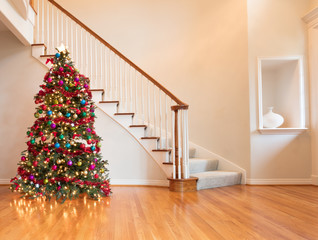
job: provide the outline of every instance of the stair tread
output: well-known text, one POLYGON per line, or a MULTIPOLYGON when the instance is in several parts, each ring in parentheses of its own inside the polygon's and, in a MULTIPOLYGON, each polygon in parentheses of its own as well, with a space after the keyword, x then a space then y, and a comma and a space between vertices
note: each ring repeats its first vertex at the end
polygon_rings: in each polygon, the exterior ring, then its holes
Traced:
POLYGON ((171 149, 154 149, 151 151, 156 152, 171 152, 171 149))
POLYGON ((90 91, 100 91, 104 92, 104 89, 90 89, 90 91))
POLYGON ((163 164, 168 165, 173 165, 173 163, 171 162, 163 162, 163 164))
POLYGON ((43 54, 45 55, 40 55, 40 57, 54 57, 56 55, 52 54, 43 54))
POLYGON ((228 171, 214 170, 216 171, 209 171, 191 174, 191 176, 196 177, 198 178, 197 185, 197 190, 212 188, 229 186, 234 185, 241 184, 242 172, 228 171))
POLYGON ((133 127, 140 128, 138 127, 147 128, 147 125, 131 125, 128 127, 135 128, 133 127))
POLYGON ((99 101, 99 103, 115 103, 119 104, 119 101, 99 101))
POLYGON ((116 113, 113 115, 132 115, 133 117, 134 113, 116 113))
POLYGON ((157 139, 157 140, 161 137, 141 137, 141 139, 157 139))
POLYGON ((45 44, 43 43, 34 43, 36 44, 31 44, 31 46, 44 46, 46 50, 46 48, 47 48, 45 44))

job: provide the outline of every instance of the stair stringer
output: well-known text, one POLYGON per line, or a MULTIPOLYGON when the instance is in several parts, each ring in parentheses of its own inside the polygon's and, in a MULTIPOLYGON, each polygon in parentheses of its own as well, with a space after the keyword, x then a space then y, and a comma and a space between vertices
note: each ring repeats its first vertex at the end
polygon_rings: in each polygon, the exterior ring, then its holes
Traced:
POLYGON ((189 142, 190 149, 191 148, 195 148, 195 157, 198 158, 216 159, 219 161, 218 166, 218 170, 229 171, 233 171, 240 172, 242 173, 241 184, 246 184, 246 170, 237 165, 221 156, 210 151, 192 142, 189 142))
MULTIPOLYGON (((99 111, 100 111, 106 116, 123 129, 124 129, 126 133, 130 135, 141 147, 153 161, 155 161, 157 164, 166 175, 167 177, 171 177, 172 175, 172 166, 167 165, 163 164, 162 158, 161 156, 157 157, 153 156, 157 153, 151 153, 150 151, 154 150, 152 148, 147 150, 147 147, 142 144, 128 129, 121 124, 108 114, 100 108, 101 107, 97 105, 99 104, 95 104, 95 105, 99 111)), ((156 154, 163 155, 159 153, 158 153, 156 154)), ((97 115, 99 116, 98 113, 97 115)))

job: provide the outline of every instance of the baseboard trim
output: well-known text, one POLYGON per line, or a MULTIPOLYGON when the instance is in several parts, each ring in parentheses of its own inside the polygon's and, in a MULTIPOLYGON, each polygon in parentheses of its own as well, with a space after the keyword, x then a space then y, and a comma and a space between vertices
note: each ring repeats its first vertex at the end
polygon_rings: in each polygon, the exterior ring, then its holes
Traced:
MULTIPOLYGON (((117 185, 131 185, 150 186, 159 186, 168 187, 169 185, 169 181, 167 180, 157 180, 139 179, 111 179, 110 182, 110 184, 114 186, 117 185)), ((0 185, 10 185, 10 179, 0 179, 0 185)))
POLYGON ((0 185, 10 185, 10 179, 0 179, 0 185))
POLYGON ((282 179, 247 179, 247 184, 252 185, 308 185, 312 184, 312 179, 310 178, 293 178, 289 179, 286 178, 282 179))
POLYGON ((311 178, 313 186, 314 185, 318 185, 318 175, 312 175, 311 178))
POLYGON ((132 185, 149 186, 161 186, 168 187, 169 185, 169 181, 167 180, 157 180, 139 179, 111 179, 110 181, 110 185, 114 186, 119 185, 132 185))

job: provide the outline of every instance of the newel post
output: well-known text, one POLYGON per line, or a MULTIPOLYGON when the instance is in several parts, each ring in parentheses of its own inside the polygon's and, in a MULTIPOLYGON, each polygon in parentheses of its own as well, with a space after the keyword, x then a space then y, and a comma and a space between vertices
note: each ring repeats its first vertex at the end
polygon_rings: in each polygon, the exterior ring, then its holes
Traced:
POLYGON ((173 172, 173 176, 170 178, 168 178, 169 182, 169 187, 170 191, 183 192, 196 191, 196 186, 197 178, 189 177, 188 173, 189 169, 188 136, 188 115, 187 113, 188 109, 188 105, 178 105, 170 107, 173 112, 173 131, 172 136, 173 146, 172 152, 173 172))

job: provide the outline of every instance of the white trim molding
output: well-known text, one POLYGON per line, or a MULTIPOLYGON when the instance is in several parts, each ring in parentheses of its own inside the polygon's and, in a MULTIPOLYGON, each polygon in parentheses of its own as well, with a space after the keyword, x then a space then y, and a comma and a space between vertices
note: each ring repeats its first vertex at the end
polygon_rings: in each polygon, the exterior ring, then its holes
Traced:
POLYGON ((169 181, 167 180, 158 180, 140 179, 110 179, 110 185, 114 186, 119 185, 132 185, 149 186, 161 186, 168 187, 169 185, 169 181))
POLYGON ((285 178, 279 178, 277 179, 247 179, 247 184, 254 185, 308 185, 312 184, 312 179, 310 178, 289 178, 291 179, 285 178))
POLYGON ((10 179, 0 179, 0 185, 6 184, 10 184, 10 179))
POLYGON ((312 183, 313 185, 317 185, 318 187, 318 175, 312 175, 311 177, 312 183))

